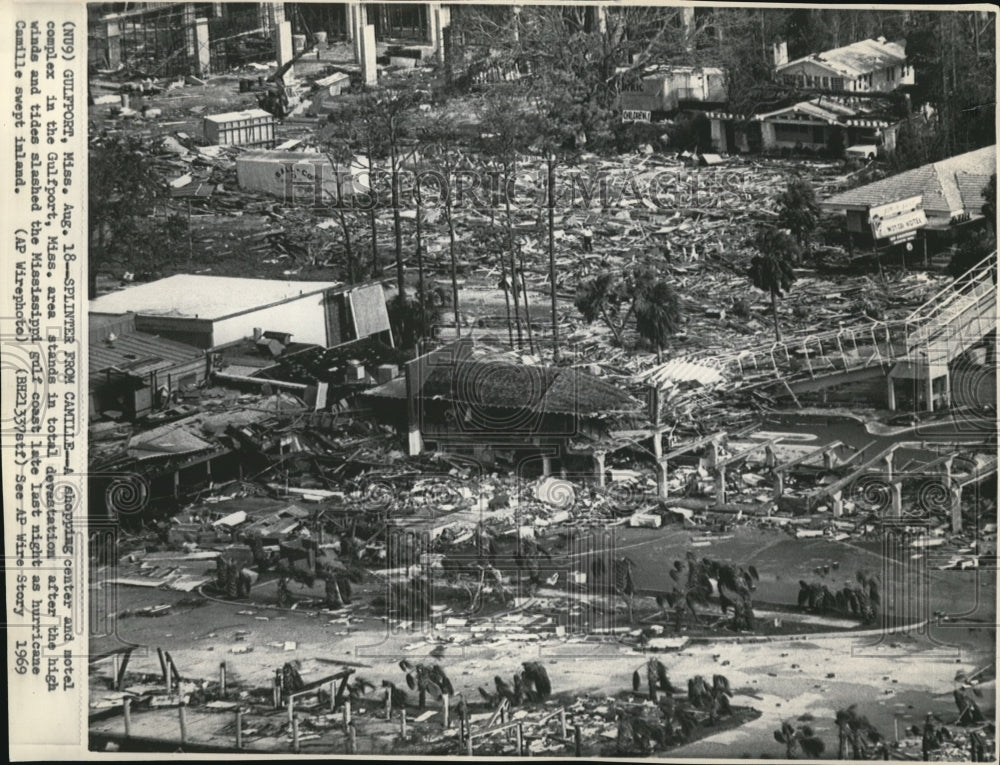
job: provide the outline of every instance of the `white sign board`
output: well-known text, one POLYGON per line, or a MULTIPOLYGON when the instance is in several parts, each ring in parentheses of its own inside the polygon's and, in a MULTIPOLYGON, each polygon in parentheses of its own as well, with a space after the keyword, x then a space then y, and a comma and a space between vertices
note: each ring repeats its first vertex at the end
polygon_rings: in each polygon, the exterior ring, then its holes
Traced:
POLYGON ((635 110, 623 110, 622 117, 623 122, 645 122, 647 123, 651 121, 651 111, 635 110))
POLYGON ((922 195, 918 195, 913 197, 882 205, 869 208, 869 218, 873 221, 877 218, 884 219, 919 209, 922 204, 922 195))
POLYGON ((915 210, 886 218, 872 220, 872 229, 875 239, 881 239, 898 236, 923 227, 928 223, 924 210, 915 210))

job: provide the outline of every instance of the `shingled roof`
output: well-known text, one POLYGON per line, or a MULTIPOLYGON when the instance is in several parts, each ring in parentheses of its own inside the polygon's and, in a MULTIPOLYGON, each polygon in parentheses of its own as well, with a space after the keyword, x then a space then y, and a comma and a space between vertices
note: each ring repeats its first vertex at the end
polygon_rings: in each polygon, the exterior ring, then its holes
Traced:
POLYGON ((982 191, 996 170, 996 147, 993 145, 910 170, 833 196, 823 201, 822 206, 829 208, 865 208, 889 203, 917 196, 923 196, 922 208, 928 213, 949 216, 964 211, 978 214, 984 201, 982 191))

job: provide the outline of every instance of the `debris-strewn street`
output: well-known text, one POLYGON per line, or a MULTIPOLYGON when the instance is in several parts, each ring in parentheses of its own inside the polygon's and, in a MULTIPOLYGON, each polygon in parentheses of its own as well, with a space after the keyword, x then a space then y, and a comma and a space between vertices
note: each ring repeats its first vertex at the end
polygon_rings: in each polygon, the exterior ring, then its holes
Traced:
POLYGON ((995 28, 987 12, 350 3, 93 4, 90 9, 90 335, 89 339, 90 739, 92 750, 209 753, 992 761, 995 757, 997 475, 996 422, 995 28))

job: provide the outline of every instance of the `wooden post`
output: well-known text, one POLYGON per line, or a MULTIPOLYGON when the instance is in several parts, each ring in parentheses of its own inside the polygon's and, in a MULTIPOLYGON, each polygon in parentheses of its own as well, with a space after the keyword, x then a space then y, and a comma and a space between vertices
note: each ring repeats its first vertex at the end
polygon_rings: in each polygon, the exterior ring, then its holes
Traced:
POLYGON ((127 737, 131 736, 131 703, 132 699, 129 697, 123 698, 123 712, 125 732, 125 736, 127 737))
POLYGON ((242 749, 242 722, 243 712, 241 708, 237 708, 236 713, 236 749, 242 749))
POLYGON ((329 686, 330 700, 330 711, 332 714, 335 710, 336 696, 335 688, 336 684, 335 681, 332 681, 329 686))
POLYGON ((220 662, 219 672, 220 680, 220 696, 225 698, 227 691, 227 666, 225 661, 220 662))
POLYGON ((391 721, 392 711, 392 688, 386 688, 385 703, 385 713, 387 721, 391 721))
POLYGON ((343 723, 346 729, 351 723, 351 703, 349 699, 344 701, 343 708, 343 723))
POLYGON ((565 741, 567 737, 567 728, 566 711, 563 707, 560 711, 559 715, 561 731, 561 738, 565 741))
POLYGON ((279 709, 281 705, 281 674, 280 670, 276 670, 273 682, 273 694, 274 708, 279 709))
POLYGON ((127 669, 133 649, 129 648, 124 651, 121 663, 116 676, 115 689, 120 691, 123 687, 127 669))
POLYGON ((288 699, 287 706, 288 720, 291 725, 294 721, 294 697, 291 693, 288 699))
POLYGON ((161 668, 162 676, 165 683, 169 682, 168 681, 168 674, 163 651, 162 648, 157 647, 157 651, 158 657, 161 668))
POLYGON ((450 728, 450 701, 449 694, 443 693, 442 696, 443 726, 446 729, 450 728))
POLYGON ((464 704, 460 708, 460 740, 469 739, 471 742, 471 732, 469 726, 468 713, 464 704))
POLYGON ((401 738, 405 738, 407 734, 406 727, 406 713, 405 709, 402 709, 400 715, 400 734, 401 738))
POLYGON ((580 724, 574 724, 574 754, 577 758, 582 756, 582 730, 580 724))
POLYGON ((178 710, 179 714, 180 736, 181 744, 186 743, 187 739, 186 716, 186 706, 182 700, 179 705, 178 710))
POLYGON ((347 736, 348 734, 348 753, 354 754, 356 751, 356 727, 353 722, 348 724, 347 736))
POLYGON ((300 751, 299 732, 298 717, 294 716, 291 721, 293 744, 293 750, 296 754, 300 751))
POLYGON ((466 742, 467 756, 471 757, 474 756, 473 735, 472 736, 471 725, 467 731, 466 742))
POLYGON ((516 733, 516 748, 517 756, 523 756, 523 723, 518 723, 515 729, 516 733))

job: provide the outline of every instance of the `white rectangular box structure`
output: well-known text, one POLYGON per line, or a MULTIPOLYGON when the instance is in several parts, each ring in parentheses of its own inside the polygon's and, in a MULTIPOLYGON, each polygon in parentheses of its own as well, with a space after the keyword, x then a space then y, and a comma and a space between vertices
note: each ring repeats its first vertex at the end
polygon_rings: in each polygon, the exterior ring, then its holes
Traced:
POLYGON ((217 145, 271 148, 275 145, 275 117, 263 109, 252 109, 240 112, 232 112, 206 116, 203 122, 204 138, 212 144, 217 145))
POLYGON ((339 197, 346 198, 369 190, 369 170, 366 158, 356 155, 350 167, 335 167, 328 156, 321 153, 286 151, 257 150, 247 152, 236 159, 237 179, 241 190, 262 192, 289 200, 312 201, 323 204, 336 202, 339 197), (338 194, 338 174, 341 187, 338 194))

